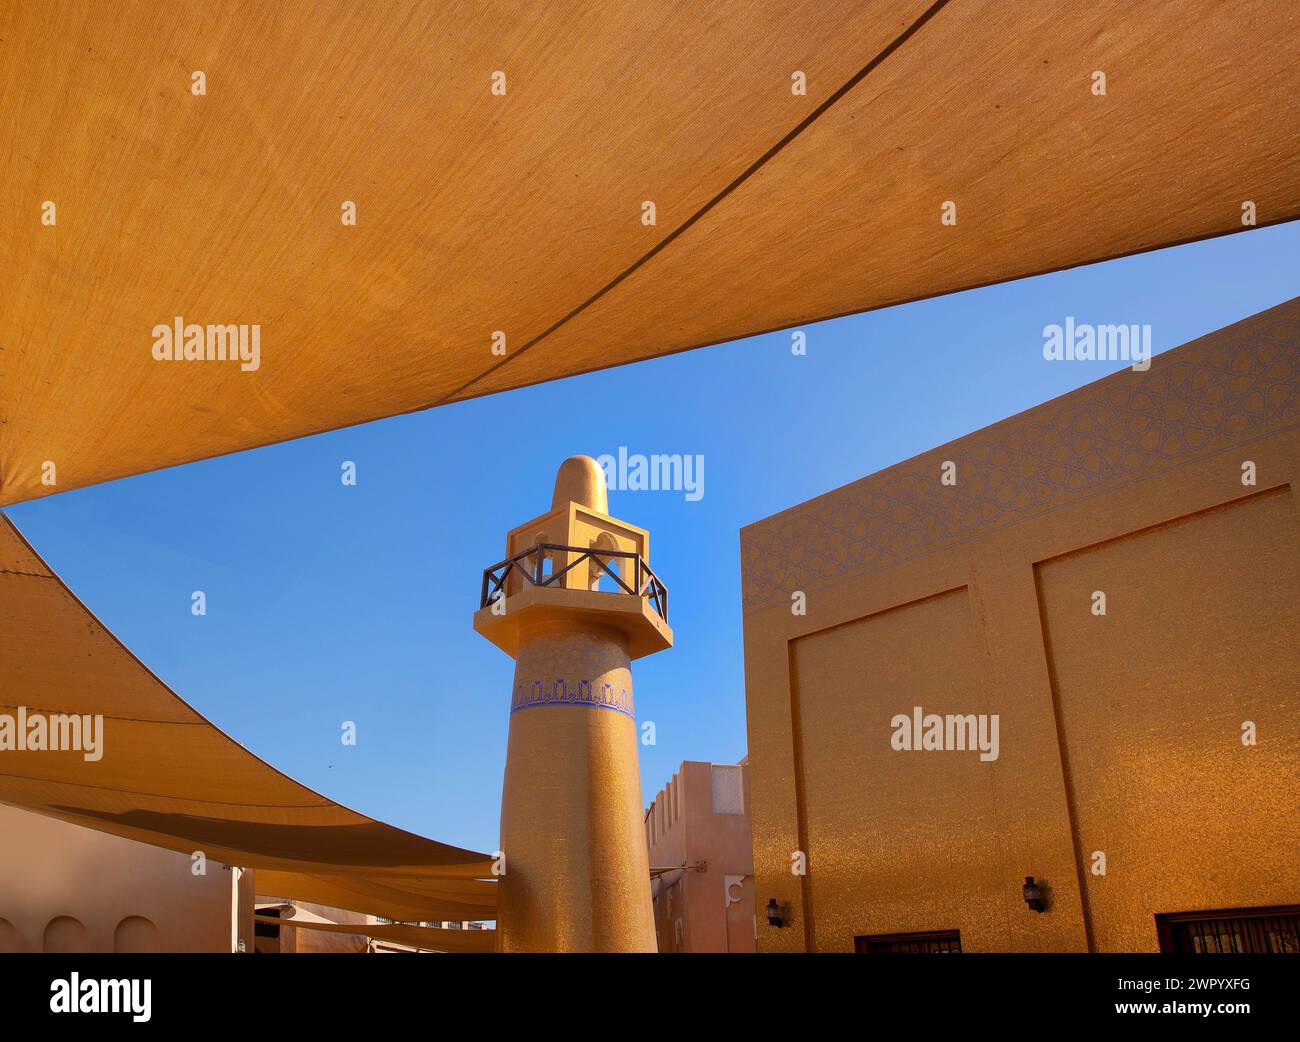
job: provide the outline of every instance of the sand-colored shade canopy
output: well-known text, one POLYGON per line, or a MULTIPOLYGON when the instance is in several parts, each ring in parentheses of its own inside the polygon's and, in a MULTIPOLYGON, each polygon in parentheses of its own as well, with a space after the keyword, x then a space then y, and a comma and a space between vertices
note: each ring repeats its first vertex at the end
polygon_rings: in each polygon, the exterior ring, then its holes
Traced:
POLYGON ((76 750, 8 749, 0 754, 0 802, 90 828, 188 854, 199 852, 214 862, 269 871, 263 883, 281 895, 399 919, 450 920, 495 918, 495 884, 487 855, 428 840, 344 808, 272 768, 197 713, 142 664, 79 601, 4 516, 0 514, 0 712, 12 721, 41 714, 103 714, 104 720, 98 760, 76 750))
POLYGON ((257 914, 254 920, 260 923, 333 933, 361 936, 390 941, 434 952, 471 953, 484 953, 494 951, 496 930, 468 930, 419 926, 403 923, 379 924, 343 924, 279 918, 274 916, 257 914))
POLYGON ((1271 0, 1079 2, 765 0, 439 4, 48 2, 0 7, 0 504, 551 379, 882 306, 1300 217, 1300 84, 1294 52, 1300 6, 1271 0), (178 321, 180 355, 193 325, 203 332, 202 353, 230 350, 243 326, 251 360, 157 360, 178 321))
POLYGON ((373 878, 353 875, 328 875, 261 869, 256 872, 257 891, 294 900, 380 916, 397 921, 423 921, 442 918, 441 913, 461 909, 453 918, 490 919, 495 917, 496 881, 460 880, 455 887, 447 885, 450 881, 438 878, 423 888, 404 879, 398 888, 373 878), (459 889, 471 883, 480 887, 474 891, 459 889), (460 899, 465 892, 471 895, 469 901, 460 899), (434 892, 415 892, 417 888, 434 892))

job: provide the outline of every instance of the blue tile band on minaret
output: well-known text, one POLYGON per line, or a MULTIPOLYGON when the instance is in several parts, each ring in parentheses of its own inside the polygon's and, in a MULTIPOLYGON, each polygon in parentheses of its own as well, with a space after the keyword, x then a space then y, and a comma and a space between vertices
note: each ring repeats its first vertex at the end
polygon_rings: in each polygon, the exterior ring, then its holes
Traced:
POLYGON ((565 680, 557 678, 549 687, 541 681, 534 681, 530 690, 522 684, 516 685, 510 713, 530 708, 549 705, 572 705, 615 710, 634 718, 633 696, 627 689, 616 689, 608 683, 595 687, 591 681, 579 681, 571 686, 565 680))

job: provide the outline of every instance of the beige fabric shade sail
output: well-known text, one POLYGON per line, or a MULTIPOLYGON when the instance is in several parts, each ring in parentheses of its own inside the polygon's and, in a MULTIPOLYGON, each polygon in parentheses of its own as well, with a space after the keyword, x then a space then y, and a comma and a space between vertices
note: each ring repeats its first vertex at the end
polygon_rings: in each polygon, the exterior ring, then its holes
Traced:
POLYGON ((1294 50, 1300 6, 1268 0, 1136 0, 1112 3, 885 0, 858 3, 782 0, 434 4, 65 2, 18 0, 0 11, 0 504, 719 341, 1242 229, 1248 209, 1259 226, 1300 217, 1300 118, 1294 50), (174 323, 203 332, 202 354, 244 326, 247 361, 154 359, 160 334, 174 323))
MULTIPOLYGON (((427 894, 417 893, 407 880, 400 887, 390 886, 384 882, 352 875, 326 875, 261 869, 256 874, 257 893, 381 916, 398 921, 423 921, 444 918, 444 913, 452 918, 495 919, 495 883, 479 880, 463 881, 477 884, 479 888, 470 901, 461 901, 454 888, 446 887, 447 898, 437 897, 431 902, 427 894), (464 908, 463 913, 451 914, 458 907, 464 908)), ((438 878, 436 885, 447 881, 438 878)))
POLYGON ((428 840, 348 810, 274 770, 198 714, 147 669, 85 608, 5 518, 0 514, 0 712, 10 722, 53 714, 104 715, 98 759, 88 742, 67 750, 9 748, 0 755, 0 802, 131 839, 259 871, 258 890, 271 885, 275 894, 401 919, 450 920, 495 918, 495 886, 487 856, 428 840))
POLYGON ((383 924, 343 924, 308 921, 258 914, 254 917, 256 922, 324 932, 370 937, 437 952, 466 953, 482 953, 494 951, 496 930, 464 930, 418 926, 401 923, 383 924))

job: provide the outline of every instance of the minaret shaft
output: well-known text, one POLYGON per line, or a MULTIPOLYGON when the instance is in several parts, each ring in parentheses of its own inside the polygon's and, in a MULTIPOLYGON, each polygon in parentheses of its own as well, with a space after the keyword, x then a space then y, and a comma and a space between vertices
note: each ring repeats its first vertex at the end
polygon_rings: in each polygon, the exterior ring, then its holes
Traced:
POLYGON ((517 654, 502 805, 501 836, 507 871, 500 881, 498 941, 501 951, 656 951, 641 801, 636 726, 632 713, 632 682, 625 635, 577 618, 553 619, 523 629, 517 654))

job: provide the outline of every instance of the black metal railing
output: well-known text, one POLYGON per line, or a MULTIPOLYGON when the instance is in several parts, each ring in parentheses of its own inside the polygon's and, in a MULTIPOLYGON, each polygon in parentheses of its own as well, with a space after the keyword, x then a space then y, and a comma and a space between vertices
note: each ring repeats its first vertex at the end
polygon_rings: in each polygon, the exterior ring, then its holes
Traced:
POLYGON ((522 551, 503 561, 484 570, 480 607, 487 607, 506 594, 506 582, 513 573, 534 586, 565 588, 564 576, 584 561, 591 561, 603 574, 612 577, 624 594, 648 598, 653 608, 664 622, 668 622, 668 591, 641 555, 632 551, 579 547, 542 543, 522 551), (631 584, 606 562, 615 559, 624 559, 630 562, 631 584), (554 555, 563 553, 570 559, 564 567, 544 575, 543 570, 549 558, 554 566, 554 555))

